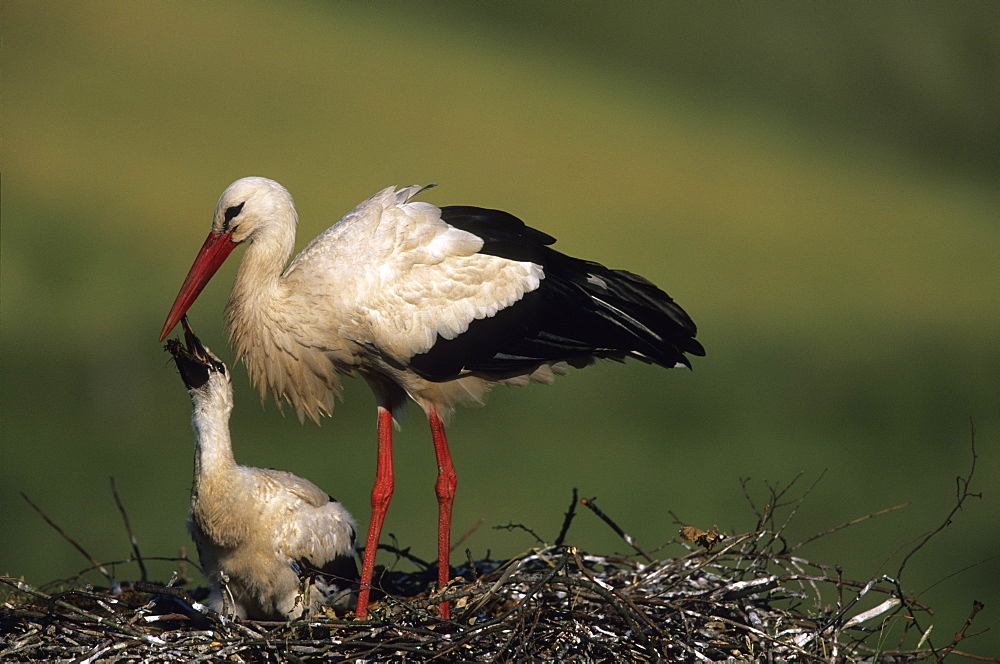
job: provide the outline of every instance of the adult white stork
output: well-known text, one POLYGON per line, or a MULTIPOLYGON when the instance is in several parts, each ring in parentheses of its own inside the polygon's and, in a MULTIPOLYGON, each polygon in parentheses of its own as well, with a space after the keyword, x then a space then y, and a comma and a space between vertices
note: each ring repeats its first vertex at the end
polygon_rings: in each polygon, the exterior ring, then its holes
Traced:
MULTIPOLYGON (((286 399, 302 418, 330 414, 340 389, 338 374, 359 374, 375 392, 378 414, 378 462, 356 616, 365 619, 377 545, 393 488, 392 433, 395 412, 412 398, 429 418, 439 469, 436 490, 439 504, 438 579, 442 588, 449 579, 450 522, 456 479, 442 423, 458 402, 481 400, 491 383, 522 385, 530 381, 550 383, 555 375, 600 359, 633 357, 666 367, 691 366, 684 354, 703 355, 692 320, 668 295, 641 276, 560 254, 549 246, 556 240, 503 211, 463 206, 440 207, 412 200, 424 187, 386 188, 368 199, 313 240, 285 267, 293 251, 297 216, 290 192, 272 180, 253 176, 233 182, 219 198, 211 230, 183 284, 164 325, 161 340, 171 330, 229 254, 241 243, 248 243, 226 310, 229 338, 263 396, 269 387, 277 400, 286 399)), ((442 616, 449 616, 448 603, 441 604, 442 616)))
POLYGON ((237 465, 234 459, 228 422, 233 405, 231 382, 225 365, 199 341, 184 318, 186 346, 171 338, 167 345, 191 397, 193 409, 192 422, 196 437, 195 471, 188 525, 199 554, 202 569, 212 586, 207 604, 220 613, 259 620, 293 619, 324 605, 347 609, 353 598, 352 588, 357 581, 355 521, 343 506, 311 482, 289 472, 237 465))

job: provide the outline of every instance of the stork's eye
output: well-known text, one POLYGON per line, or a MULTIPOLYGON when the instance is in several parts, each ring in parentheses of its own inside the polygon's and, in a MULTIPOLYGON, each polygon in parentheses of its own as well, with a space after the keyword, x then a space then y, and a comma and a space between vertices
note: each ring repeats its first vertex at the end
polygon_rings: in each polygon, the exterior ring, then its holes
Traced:
POLYGON ((226 226, 236 217, 240 214, 246 202, 241 203, 230 207, 226 209, 224 219, 226 226))

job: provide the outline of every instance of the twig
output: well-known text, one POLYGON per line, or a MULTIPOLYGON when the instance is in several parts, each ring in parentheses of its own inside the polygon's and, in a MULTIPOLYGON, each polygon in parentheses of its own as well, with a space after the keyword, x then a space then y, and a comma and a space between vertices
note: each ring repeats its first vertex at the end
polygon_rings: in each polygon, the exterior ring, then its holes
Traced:
POLYGON ((618 535, 649 562, 655 562, 653 558, 637 544, 633 538, 622 530, 614 521, 596 506, 595 502, 596 498, 589 499, 584 498, 579 500, 607 524, 618 535))
POLYGON ((123 633, 148 643, 163 644, 162 640, 156 637, 147 635, 136 629, 118 624, 103 617, 89 612, 79 607, 41 592, 28 584, 22 581, 8 577, 0 577, 0 581, 22 592, 79 615, 106 628, 123 633))
POLYGON ((982 498, 982 493, 970 493, 969 488, 975 472, 976 464, 978 458, 975 447, 975 425, 970 421, 971 432, 971 451, 972 459, 968 474, 964 477, 960 476, 956 477, 956 502, 954 506, 940 525, 925 536, 903 559, 895 575, 897 579, 901 578, 904 569, 910 558, 926 545, 928 541, 952 523, 952 519, 957 512, 962 509, 964 502, 970 497, 982 498))
POLYGON ((951 573, 940 578, 930 585, 924 588, 917 593, 919 595, 923 595, 938 585, 954 577, 980 565, 992 562, 1000 558, 1000 554, 995 554, 970 564, 964 567, 957 569, 951 573))
POLYGON ((114 476, 112 474, 109 478, 114 499, 123 519, 124 524, 135 558, 140 570, 140 580, 144 582, 147 581, 147 571, 137 543, 137 539, 131 526, 127 513, 118 493, 114 476))
POLYGON ((664 634, 660 628, 630 599, 604 582, 597 580, 584 565, 575 546, 569 548, 579 570, 592 583, 588 587, 607 601, 632 628, 634 636, 657 658, 663 657, 665 653, 658 650, 646 637, 633 616, 633 612, 654 632, 662 638, 664 634), (631 611, 627 610, 622 604, 627 604, 631 611))
POLYGON ((450 546, 450 551, 454 551, 477 530, 483 525, 485 519, 480 519, 472 526, 450 546))
POLYGON ((771 642, 777 645, 784 645, 798 654, 802 655, 816 661, 824 661, 817 656, 807 652, 797 645, 787 643, 783 644, 777 639, 766 633, 754 628, 753 626, 744 624, 724 616, 712 616, 709 618, 705 615, 689 609, 680 609, 686 614, 702 619, 722 622, 736 629, 746 631, 762 640, 771 642))
POLYGON ((616 598, 630 607, 635 614, 639 616, 646 625, 660 636, 664 636, 663 632, 658 625, 650 619, 643 610, 639 608, 631 598, 605 583, 596 579, 583 563, 578 551, 575 547, 571 547, 571 551, 578 568, 597 588, 605 589, 612 597, 616 598))
MULTIPOLYGON (((409 547, 403 549, 393 545, 383 543, 379 543, 378 549, 392 553, 398 557, 406 559, 426 569, 431 569, 433 564, 422 559, 410 553, 409 547)), ((363 547, 361 547, 359 551, 363 553, 363 547)))
POLYGON ((567 511, 560 531, 554 543, 555 546, 561 546, 563 545, 571 523, 575 516, 575 510, 578 498, 578 493, 575 487, 572 490, 572 499, 567 511))
POLYGON ((744 497, 758 519, 757 529, 761 528, 764 522, 763 512, 757 507, 749 490, 748 485, 750 481, 750 477, 741 477, 739 479, 744 497))
MULTIPOLYGON (((816 632, 817 636, 821 634, 832 627, 834 627, 838 630, 845 626, 844 616, 850 610, 878 584, 885 582, 898 588, 898 581, 887 576, 883 575, 872 579, 860 589, 858 593, 827 620, 816 632)), ((902 609, 902 603, 898 605, 902 609)), ((903 596, 900 593, 900 600, 903 596)))
POLYGON ((494 596, 496 596, 499 590, 508 580, 511 576, 518 568, 518 559, 512 559, 502 566, 503 571, 495 583, 479 598, 474 603, 470 602, 468 606, 463 613, 458 619, 458 622, 464 622, 470 617, 480 612, 494 596))
POLYGON ((1 607, 3 627, 14 627, 0 639, 0 661, 124 661, 128 657, 166 662, 239 660, 286 664, 305 661, 601 661, 680 662, 743 661, 828 662, 948 661, 949 656, 996 662, 1000 660, 966 654, 957 645, 972 643, 977 631, 971 615, 947 648, 934 648, 914 617, 927 610, 902 591, 897 580, 881 577, 864 582, 850 581, 837 567, 815 563, 788 553, 789 548, 773 531, 787 526, 786 514, 798 496, 780 485, 770 484, 760 514, 764 528, 722 541, 715 551, 696 551, 650 564, 636 552, 620 557, 590 555, 564 547, 536 549, 504 563, 491 560, 473 561, 474 582, 458 581, 435 596, 426 564, 416 572, 388 571, 402 592, 384 599, 383 619, 359 621, 322 615, 289 622, 228 620, 206 611, 201 618, 187 609, 197 607, 183 590, 136 582, 133 589, 155 594, 136 603, 136 593, 113 599, 103 591, 71 591, 68 601, 84 608, 67 608, 62 594, 45 594, 7 577, 0 580, 16 590, 1 607), (443 621, 426 609, 444 600, 467 601, 453 621, 443 621), (887 648, 885 620, 901 621, 904 630, 896 649, 887 648), (842 598, 832 608, 825 606, 822 594, 835 588, 842 598), (877 607, 858 613, 862 602, 873 600, 877 607), (162 640, 138 643, 139 632, 162 640), (51 602, 48 614, 35 596, 51 602))
MULTIPOLYGON (((783 524, 777 530, 777 534, 783 533, 790 522, 808 497, 826 474, 827 469, 824 469, 820 474, 815 481, 799 498, 794 504, 794 508, 790 510, 783 524)), ((795 480, 787 487, 790 489, 795 480)), ((795 477, 796 481, 801 474, 795 477)))
POLYGON ((100 563, 92 556, 78 543, 53 521, 27 496, 25 492, 21 491, 20 494, 25 501, 36 510, 41 517, 65 539, 79 551, 92 565, 94 569, 98 569, 105 577, 113 589, 118 589, 118 584, 104 566, 100 563))
POLYGON ((469 575, 471 583, 477 583, 479 575, 471 549, 467 548, 465 549, 466 559, 466 563, 470 571, 469 575))
POLYGON ((788 493, 803 475, 801 471, 782 489, 779 482, 773 485, 765 479, 765 485, 768 489, 771 498, 770 502, 766 505, 762 516, 763 520, 758 523, 758 530, 764 529, 766 525, 771 524, 765 531, 771 538, 762 547, 769 550, 773 542, 780 541, 787 551, 787 543, 784 537, 784 530, 793 516, 822 478, 826 471, 824 470, 813 484, 797 500, 786 503, 780 503, 783 496, 788 493), (774 519, 778 509, 792 503, 796 506, 791 510, 783 525, 775 527, 774 519))
POLYGON ((908 507, 911 503, 907 502, 892 507, 886 508, 852 520, 833 527, 825 531, 818 533, 806 538, 788 549, 789 553, 794 551, 811 542, 828 535, 843 529, 857 524, 869 519, 881 516, 900 509, 908 507))
POLYGON ((954 650, 958 643, 967 638, 966 632, 973 622, 978 612, 984 608, 984 604, 978 601, 974 601, 971 612, 960 630, 955 635, 951 644, 945 648, 942 652, 938 654, 935 664, 939 664, 954 650))
POLYGON ((544 540, 537 535, 533 530, 522 524, 509 523, 509 524, 502 526, 493 526, 493 530, 522 530, 528 533, 540 544, 544 546, 546 544, 544 540))
POLYGON ((780 482, 773 485, 768 481, 764 479, 764 483, 770 494, 770 502, 765 505, 762 512, 763 521, 758 524, 759 529, 769 522, 773 524, 774 515, 778 508, 786 506, 779 501, 786 493, 792 489, 804 473, 801 471, 783 488, 780 487, 780 482))

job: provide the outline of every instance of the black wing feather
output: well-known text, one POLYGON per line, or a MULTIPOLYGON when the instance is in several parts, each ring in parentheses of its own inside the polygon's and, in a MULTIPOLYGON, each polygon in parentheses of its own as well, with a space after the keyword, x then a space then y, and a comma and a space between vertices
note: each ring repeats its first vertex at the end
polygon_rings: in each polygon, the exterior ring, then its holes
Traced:
POLYGON ((651 281, 627 271, 610 269, 600 264, 567 256, 549 247, 556 239, 523 223, 519 218, 502 211, 466 206, 442 207, 443 221, 480 237, 485 243, 480 252, 518 261, 529 261, 542 266, 545 276, 538 289, 491 317, 471 322, 467 331, 452 340, 439 339, 428 352, 412 357, 409 364, 430 379, 445 380, 467 370, 501 376, 522 374, 546 362, 594 357, 620 359, 630 356, 667 367, 691 364, 685 354, 704 355, 704 348, 694 339, 696 327, 685 311, 651 281))

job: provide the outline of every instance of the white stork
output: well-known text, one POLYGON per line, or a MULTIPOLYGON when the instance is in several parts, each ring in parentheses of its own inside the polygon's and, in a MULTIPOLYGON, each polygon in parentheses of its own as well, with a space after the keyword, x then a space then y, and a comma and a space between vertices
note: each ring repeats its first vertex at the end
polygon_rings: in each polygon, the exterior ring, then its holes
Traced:
POLYGON ((353 598, 352 588, 357 582, 355 522, 343 506, 311 482, 289 472, 236 465, 234 460, 228 423, 233 406, 232 389, 226 366, 200 343, 184 318, 186 346, 173 339, 166 345, 190 394, 193 408, 192 424, 196 435, 195 471, 188 526, 199 553, 202 568, 212 587, 207 604, 220 613, 258 620, 291 620, 324 605, 347 609, 353 598))
MULTIPOLYGON (((339 374, 363 376, 376 396, 378 415, 378 460, 356 617, 366 618, 376 550, 393 487, 392 430, 395 415, 409 397, 423 409, 429 420, 439 468, 436 490, 439 505, 438 580, 441 588, 448 582, 451 512, 456 482, 443 423, 458 402, 481 401, 491 383, 522 385, 532 381, 548 383, 571 366, 582 367, 599 358, 635 358, 666 367, 691 366, 685 354, 704 355, 693 321, 668 295, 641 276, 570 257, 549 248, 555 239, 503 211, 465 206, 439 207, 411 200, 425 187, 386 188, 365 201, 309 243, 285 268, 294 246, 297 215, 290 193, 276 181, 252 176, 232 183, 219 198, 210 232, 184 282, 162 329, 161 340, 173 328, 229 254, 241 243, 247 245, 226 310, 229 338, 263 397, 267 389, 313 420, 330 413, 340 390, 339 374)), ((449 616, 448 603, 441 603, 442 616, 449 616)))

